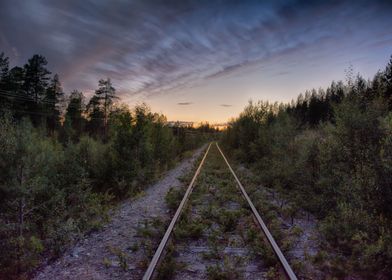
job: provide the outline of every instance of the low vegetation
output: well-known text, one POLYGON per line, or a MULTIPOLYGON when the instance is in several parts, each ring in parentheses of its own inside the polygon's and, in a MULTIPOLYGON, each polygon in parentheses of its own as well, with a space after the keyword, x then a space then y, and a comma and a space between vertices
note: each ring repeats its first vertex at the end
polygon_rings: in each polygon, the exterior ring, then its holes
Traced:
MULTIPOLYGON (((197 271, 198 275, 212 279, 244 279, 245 267, 251 262, 259 266, 261 271, 277 266, 276 258, 268 244, 264 240, 260 229, 255 226, 249 207, 244 200, 230 172, 215 145, 213 144, 208 155, 188 201, 174 230, 172 247, 178 246, 179 255, 185 254, 184 258, 188 260, 188 258, 195 259, 184 265, 199 267, 194 262, 202 262, 207 271, 197 271), (190 256, 193 246, 202 249, 190 256)), ((172 190, 167 194, 166 199, 169 206, 179 204, 180 198, 185 192, 185 188, 176 191, 172 190)), ((172 259, 178 265, 182 264, 182 257, 172 259)), ((188 272, 179 270, 177 276, 183 276, 188 272)))
POLYGON ((197 128, 168 125, 165 116, 151 112, 147 105, 141 104, 132 109, 120 103, 110 79, 99 81, 97 90, 88 102, 81 92, 75 91, 68 95, 63 92, 58 75, 51 76, 46 66, 47 62, 45 58, 36 54, 22 67, 16 66, 9 70, 8 58, 1 52, 0 57, 0 273, 1 279, 23 278, 41 263, 44 258, 54 258, 61 254, 68 244, 78 239, 85 233, 98 228, 107 220, 108 205, 139 193, 187 153, 196 148, 214 135, 216 131, 207 125, 197 128))
POLYGON ((271 104, 264 102, 250 103, 236 120, 232 121, 222 139, 223 144, 232 157, 254 170, 259 183, 278 192, 282 202, 283 215, 292 219, 294 224, 297 209, 303 209, 315 215, 320 221, 319 228, 329 242, 324 244, 324 249, 332 254, 320 253, 314 261, 322 264, 325 274, 337 277, 359 274, 365 277, 380 278, 390 278, 392 274, 392 187, 392 152, 392 58, 385 70, 378 72, 372 80, 366 81, 361 76, 353 77, 349 73, 346 83, 334 82, 325 90, 311 91, 299 96, 297 101, 289 104, 271 104))

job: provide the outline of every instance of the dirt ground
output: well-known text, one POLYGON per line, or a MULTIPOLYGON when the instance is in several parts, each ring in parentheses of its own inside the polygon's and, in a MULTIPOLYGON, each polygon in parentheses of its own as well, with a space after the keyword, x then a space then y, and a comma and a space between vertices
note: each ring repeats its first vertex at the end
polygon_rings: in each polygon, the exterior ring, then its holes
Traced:
POLYGON ((100 230, 87 236, 67 251, 56 261, 42 268, 36 275, 34 279, 40 280, 83 279, 141 279, 145 270, 146 260, 145 251, 136 249, 142 239, 138 234, 138 229, 145 220, 156 218, 166 220, 170 218, 168 209, 165 202, 165 195, 171 187, 179 187, 181 183, 178 178, 189 172, 195 161, 202 153, 205 149, 205 146, 194 152, 193 156, 180 162, 177 166, 166 174, 163 178, 153 185, 146 189, 145 193, 142 197, 122 203, 111 215, 111 221, 100 230))

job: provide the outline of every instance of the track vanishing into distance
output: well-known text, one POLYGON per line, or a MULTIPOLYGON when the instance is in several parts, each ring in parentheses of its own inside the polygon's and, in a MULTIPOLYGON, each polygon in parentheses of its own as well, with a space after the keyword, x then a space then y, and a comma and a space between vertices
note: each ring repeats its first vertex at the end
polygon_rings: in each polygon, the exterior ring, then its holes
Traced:
POLYGON ((284 275, 288 279, 298 279, 286 259, 245 190, 217 143, 210 143, 159 245, 144 275, 143 280, 172 278, 176 279, 253 279, 276 278, 284 275))

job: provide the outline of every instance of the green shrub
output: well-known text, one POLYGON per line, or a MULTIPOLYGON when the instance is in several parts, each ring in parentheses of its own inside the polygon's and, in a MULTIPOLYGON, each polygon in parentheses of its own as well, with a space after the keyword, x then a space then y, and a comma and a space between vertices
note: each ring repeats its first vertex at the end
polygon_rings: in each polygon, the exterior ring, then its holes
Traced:
POLYGON ((168 207, 172 210, 176 210, 178 207, 184 195, 184 191, 182 189, 178 189, 171 187, 167 193, 165 197, 165 200, 168 207))

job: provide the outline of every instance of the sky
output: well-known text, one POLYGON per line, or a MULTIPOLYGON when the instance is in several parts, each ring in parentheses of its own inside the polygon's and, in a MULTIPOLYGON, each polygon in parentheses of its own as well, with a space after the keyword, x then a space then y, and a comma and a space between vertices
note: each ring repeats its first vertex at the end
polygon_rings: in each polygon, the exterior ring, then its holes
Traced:
POLYGON ((352 65, 355 73, 359 72, 366 78, 370 78, 379 70, 384 68, 392 54, 392 1, 302 1, 280 0, 271 1, 221 0, 82 0, 0 0, 0 52, 4 51, 10 58, 12 65, 22 65, 34 54, 38 53, 47 57, 49 70, 59 74, 65 92, 78 89, 90 96, 97 87, 99 78, 111 78, 121 100, 131 106, 143 102, 149 104, 153 111, 165 114, 169 120, 222 123, 239 114, 250 99, 288 102, 307 89, 326 87, 334 80, 345 80, 345 71, 352 65))

